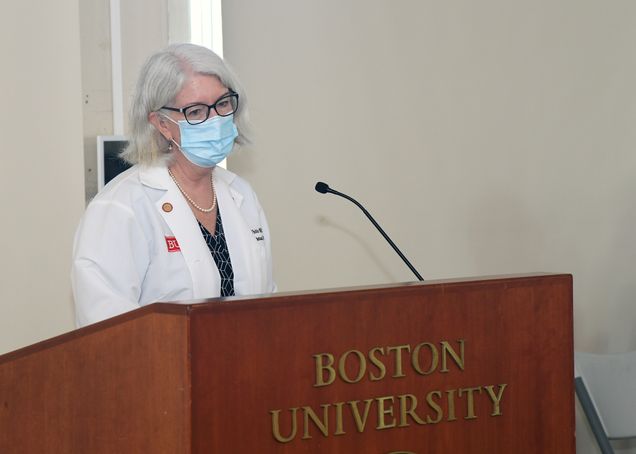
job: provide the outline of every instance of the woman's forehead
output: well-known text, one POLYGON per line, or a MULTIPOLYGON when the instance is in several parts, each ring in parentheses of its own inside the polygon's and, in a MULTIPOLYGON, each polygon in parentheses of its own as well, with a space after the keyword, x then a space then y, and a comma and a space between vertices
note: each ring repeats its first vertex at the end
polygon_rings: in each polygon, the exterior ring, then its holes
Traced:
POLYGON ((207 104, 211 104, 223 95, 227 93, 228 89, 220 80, 217 76, 194 73, 188 76, 174 100, 178 103, 183 103, 202 102, 207 104))

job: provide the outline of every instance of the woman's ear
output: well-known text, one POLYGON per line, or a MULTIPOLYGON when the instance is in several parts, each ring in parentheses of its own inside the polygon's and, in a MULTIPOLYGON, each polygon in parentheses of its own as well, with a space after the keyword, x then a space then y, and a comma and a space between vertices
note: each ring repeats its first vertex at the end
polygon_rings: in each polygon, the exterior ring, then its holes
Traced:
POLYGON ((156 112, 151 112, 148 116, 148 121, 163 135, 166 140, 171 141, 172 137, 172 134, 168 124, 169 122, 161 115, 156 112))

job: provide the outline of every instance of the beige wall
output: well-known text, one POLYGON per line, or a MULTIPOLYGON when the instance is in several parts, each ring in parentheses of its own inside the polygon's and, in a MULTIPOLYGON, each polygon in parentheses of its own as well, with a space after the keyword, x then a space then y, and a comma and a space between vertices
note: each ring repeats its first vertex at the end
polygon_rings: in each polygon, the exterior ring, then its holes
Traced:
POLYGON ((0 19, 0 43, 2 58, 0 84, 3 88, 0 128, 3 146, 0 204, 3 211, 1 233, 3 244, 0 260, 0 354, 73 329, 73 316, 69 275, 72 235, 84 206, 84 191, 82 173, 82 129, 78 2, 74 0, 62 0, 54 2, 38 2, 37 12, 31 2, 4 2, 0 19))
MULTIPOLYGON (((311 187, 319 178, 363 200, 425 276, 431 278, 533 271, 571 272, 575 275, 577 347, 595 350, 618 350, 636 347, 630 324, 634 318, 631 232, 636 225, 633 206, 636 103, 632 81, 636 79, 636 59, 632 51, 636 6, 631 2, 568 1, 531 3, 489 2, 389 2, 382 0, 314 2, 235 0, 224 4, 226 54, 250 92, 256 145, 237 154, 228 165, 252 181, 266 206, 274 232, 277 274, 281 289, 290 290, 409 280, 413 278, 356 209, 335 197, 317 195, 311 187)), ((5 217, 4 237, 10 240, 3 260, 4 300, 12 326, 18 326, 17 312, 28 314, 21 322, 37 325, 5 335, 7 348, 56 331, 46 328, 51 317, 30 309, 40 294, 61 294, 68 307, 67 265, 71 234, 81 210, 77 193, 82 165, 77 149, 81 123, 77 109, 84 105, 86 137, 111 133, 108 1, 81 2, 82 36, 79 40, 78 2, 68 1, 34 15, 25 5, 12 5, 3 16, 3 47, 7 104, 18 107, 2 110, 6 149, 17 150, 5 157, 3 205, 21 214, 5 217), (40 27, 46 39, 24 38, 24 24, 40 27), (56 246, 45 246, 32 240, 44 227, 56 246), (35 294, 19 304, 8 302, 26 290, 35 294), (80 90, 80 41, 84 80, 80 90), (18 120, 20 112, 34 119, 28 123, 18 120), (32 111, 33 104, 56 107, 32 111), (100 114, 86 118, 91 106, 100 114), (32 183, 24 185, 25 168, 32 183)), ((168 10, 175 1, 144 8, 123 3, 124 74, 127 98, 142 58, 168 41, 168 10)), ((71 311, 66 310, 61 318, 64 326, 71 311)))
MULTIPOLYGON (((273 232, 276 277, 282 290, 406 281, 414 278, 357 208, 342 199, 313 192, 313 184, 320 179, 362 201, 427 279, 540 271, 573 273, 575 286, 575 345, 580 350, 621 351, 636 348, 636 281, 634 277, 636 214, 636 53, 636 4, 628 1, 606 2, 583 0, 521 2, 504 0, 442 2, 370 0, 279 1, 233 0, 224 2, 225 57, 236 67, 251 97, 256 144, 231 159, 228 166, 253 182, 267 211, 273 232)), ((577 453, 588 454, 599 452, 588 429, 577 410, 577 453)), ((616 452, 636 452, 635 442, 616 452)))
MULTIPOLYGON (((251 97, 256 144, 232 157, 228 166, 252 181, 269 215, 273 233, 276 273, 281 291, 412 280, 412 276, 355 207, 337 198, 313 192, 314 181, 321 180, 362 200, 427 278, 543 271, 574 273, 576 346, 585 350, 616 351, 636 348, 633 265, 636 252, 631 234, 636 228, 634 202, 636 166, 636 55, 636 4, 627 0, 604 2, 585 0, 513 2, 503 0, 439 2, 427 1, 349 0, 296 1, 233 0, 224 2, 225 55, 237 70, 251 97)), ((83 148, 87 154, 87 193, 91 196, 94 136, 112 133, 110 94, 110 42, 107 0, 40 2, 36 10, 24 1, 5 4, 0 21, 3 68, 0 77, 5 92, 0 124, 5 151, 1 194, 3 251, 0 261, 0 353, 73 329, 68 273, 72 235, 84 205, 83 148)), ((122 2, 126 106, 139 64, 148 53, 184 32, 166 17, 166 11, 183 11, 182 0, 122 2)))
MULTIPOLYGON (((84 133, 84 147, 86 199, 90 200, 97 192, 97 180, 96 139, 98 135, 114 135, 113 119, 111 57, 110 0, 92 0, 80 2, 81 43, 84 133)), ((127 134, 127 116, 139 69, 149 54, 167 44, 169 39, 168 7, 176 9, 179 5, 183 6, 186 0, 139 0, 134 2, 120 1, 121 29, 121 53, 124 129, 127 134)), ((185 18, 180 17, 171 22, 181 24, 185 18)))
POLYGON ((224 2, 225 57, 235 66, 251 97, 256 139, 254 146, 230 160, 229 167, 254 182, 272 224, 277 279, 282 290, 406 281, 413 277, 353 204, 312 191, 317 179, 362 200, 426 278, 439 278, 539 271, 574 273, 576 347, 603 351, 636 348, 633 326, 636 316, 634 267, 636 219, 636 89, 636 53, 636 4, 628 1, 602 2, 585 0, 518 2, 504 0, 439 2, 434 1, 328 0, 319 2, 236 0, 224 2))
MULTIPOLYGON (((0 206, 5 208, 1 230, 5 243, 0 262, 1 285, 0 290, 0 354, 74 329, 74 320, 69 275, 73 234, 86 202, 96 193, 96 135, 113 135, 111 85, 110 13, 109 0, 39 2, 36 9, 25 1, 6 4, 0 19, 0 27, 3 62, 0 81, 5 89, 5 108, 0 110, 0 126, 5 146, 0 206)), ((183 17, 173 21, 171 29, 168 23, 168 8, 178 8, 186 0, 147 0, 143 2, 121 2, 124 102, 126 113, 139 67, 150 52, 166 45, 170 35, 174 38, 183 34, 183 17)))

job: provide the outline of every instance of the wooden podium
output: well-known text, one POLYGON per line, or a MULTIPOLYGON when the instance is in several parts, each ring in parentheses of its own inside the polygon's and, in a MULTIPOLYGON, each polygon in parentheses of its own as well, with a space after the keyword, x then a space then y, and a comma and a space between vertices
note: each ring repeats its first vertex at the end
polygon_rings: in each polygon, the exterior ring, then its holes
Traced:
POLYGON ((258 454, 271 453, 385 454, 488 453, 574 453, 572 282, 570 275, 535 275, 430 282, 250 298, 217 299, 195 304, 155 304, 0 357, 0 453, 187 453, 258 454))

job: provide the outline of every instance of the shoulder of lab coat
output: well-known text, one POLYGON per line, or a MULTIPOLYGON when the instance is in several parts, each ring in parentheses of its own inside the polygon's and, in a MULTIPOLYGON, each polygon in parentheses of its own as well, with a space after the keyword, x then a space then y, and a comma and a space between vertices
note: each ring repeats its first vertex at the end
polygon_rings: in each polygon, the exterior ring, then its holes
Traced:
POLYGON ((135 188, 134 180, 138 180, 138 169, 133 167, 120 175, 114 180, 90 202, 76 232, 73 251, 73 262, 71 275, 76 311, 76 323, 80 326, 98 321, 139 307, 139 300, 141 293, 141 284, 150 255, 149 240, 133 208, 144 194, 135 188))

